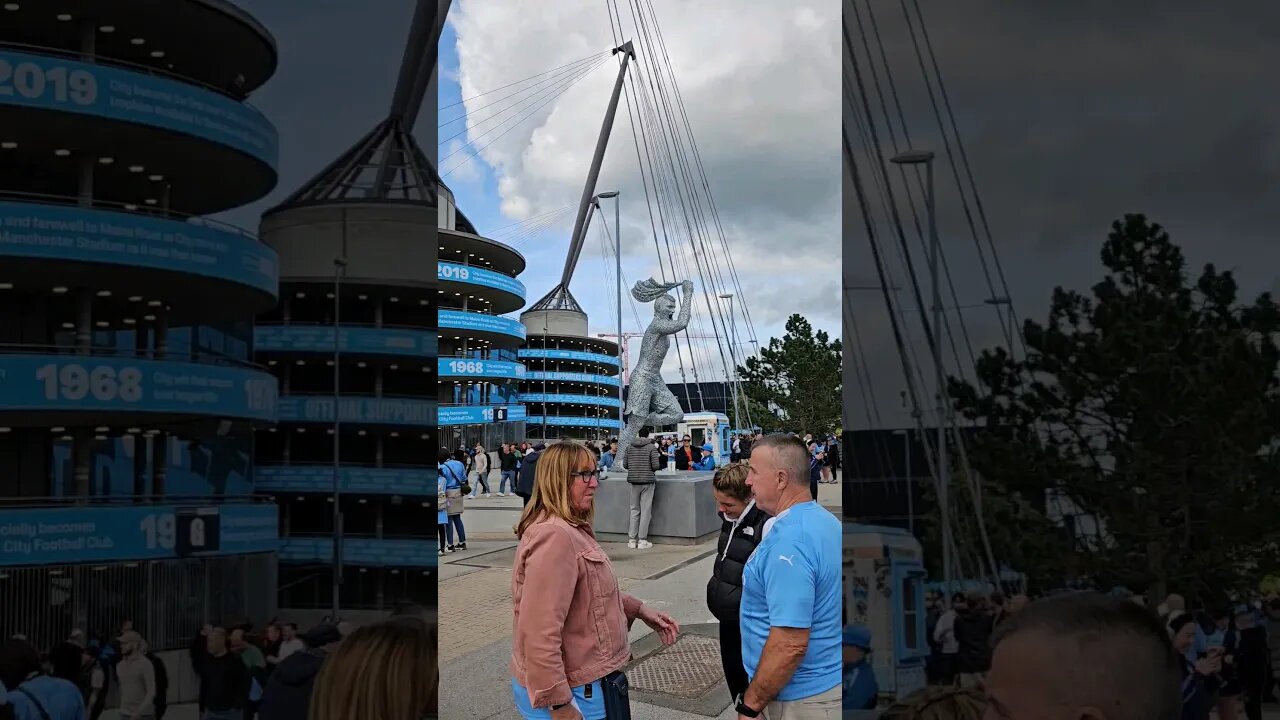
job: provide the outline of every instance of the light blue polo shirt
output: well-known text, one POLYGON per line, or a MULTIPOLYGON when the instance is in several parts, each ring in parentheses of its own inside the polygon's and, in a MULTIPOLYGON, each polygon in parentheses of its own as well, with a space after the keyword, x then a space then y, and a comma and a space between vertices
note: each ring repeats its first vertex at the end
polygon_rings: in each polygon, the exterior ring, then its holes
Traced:
POLYGON ((744 668, 753 679, 771 627, 809 628, 810 635, 807 652, 789 682, 778 694, 777 700, 792 701, 817 695, 842 685, 841 619, 841 521, 813 500, 793 506, 775 519, 744 568, 740 620, 744 668))

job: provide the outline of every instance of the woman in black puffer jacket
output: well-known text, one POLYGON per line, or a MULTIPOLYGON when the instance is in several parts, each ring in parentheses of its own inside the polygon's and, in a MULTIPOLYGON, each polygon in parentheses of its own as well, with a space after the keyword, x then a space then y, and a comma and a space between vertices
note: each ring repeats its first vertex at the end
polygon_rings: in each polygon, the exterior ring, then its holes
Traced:
POLYGON ((713 490, 723 521, 713 572, 707 587, 707 600, 710 611, 720 622, 720 643, 722 663, 731 699, 746 691, 749 682, 742 662, 739 620, 743 568, 763 536, 763 528, 770 515, 756 507, 746 484, 747 462, 736 462, 717 470, 713 479, 713 490))

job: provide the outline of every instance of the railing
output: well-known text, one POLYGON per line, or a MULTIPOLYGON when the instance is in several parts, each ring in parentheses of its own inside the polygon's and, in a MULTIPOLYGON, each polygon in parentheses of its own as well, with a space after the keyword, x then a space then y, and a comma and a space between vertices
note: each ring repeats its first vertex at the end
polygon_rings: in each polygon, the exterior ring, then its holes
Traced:
POLYGON ((196 86, 222 96, 262 114, 260 110, 247 101, 246 96, 238 96, 223 88, 218 87, 201 80, 165 69, 140 64, 120 59, 96 55, 86 58, 84 53, 58 48, 3 41, 0 41, 0 49, 7 49, 54 57, 60 57, 81 62, 130 70, 151 76, 178 81, 190 85, 196 86))
POLYGON ((178 362, 190 364, 230 367, 269 372, 267 367, 248 360, 244 360, 223 354, 209 351, 183 352, 167 349, 162 352, 144 350, 111 348, 94 346, 82 349, 75 346, 63 345, 41 345, 0 343, 0 355, 17 354, 52 355, 62 355, 92 357, 118 357, 136 360, 148 360, 178 362))
MULTIPOLYGON (((400 540, 423 541, 433 541, 439 539, 434 530, 429 534, 421 534, 388 536, 384 533, 380 538, 376 533, 351 533, 344 528, 342 535, 343 539, 352 539, 382 541, 396 541, 400 540)), ((334 535, 330 532, 289 533, 281 538, 283 542, 294 538, 301 539, 331 539, 334 535)))
POLYGON ((0 509, 36 508, 95 507, 127 505, 133 506, 142 505, 263 505, 273 503, 269 498, 254 495, 216 496, 156 495, 70 497, 45 496, 41 497, 0 497, 0 509))
MULTIPOLYGON (((234 233, 255 241, 261 242, 257 235, 241 227, 228 223, 169 209, 160 209, 152 206, 93 199, 88 209, 105 209, 116 212, 166 220, 172 220, 234 233), (151 211, 143 211, 147 207, 151 211)), ((0 190, 0 199, 10 199, 39 204, 62 206, 77 206, 81 199, 76 196, 46 194, 7 190, 0 190)))

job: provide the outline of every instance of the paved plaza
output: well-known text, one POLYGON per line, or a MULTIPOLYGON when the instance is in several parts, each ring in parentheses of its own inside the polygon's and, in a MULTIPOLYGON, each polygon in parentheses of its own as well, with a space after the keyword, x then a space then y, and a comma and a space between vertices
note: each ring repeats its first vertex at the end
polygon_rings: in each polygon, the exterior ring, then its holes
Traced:
MULTIPOLYGON (((507 668, 511 652, 511 568, 516 544, 512 529, 519 516, 522 501, 517 497, 469 499, 463 516, 468 538, 468 550, 442 557, 439 579, 441 690, 440 716, 456 720, 484 720, 515 717, 507 668)), ((602 544, 612 560, 622 590, 672 615, 682 626, 682 636, 675 646, 663 651, 651 629, 637 621, 631 633, 634 658, 627 671, 633 687, 633 716, 638 720, 699 720, 735 717, 719 666, 716 620, 706 608, 705 591, 714 560, 715 540, 692 546, 657 545, 646 551, 629 550, 623 542, 602 544)), ((840 511, 840 484, 820 485, 820 502, 838 515, 840 511)))

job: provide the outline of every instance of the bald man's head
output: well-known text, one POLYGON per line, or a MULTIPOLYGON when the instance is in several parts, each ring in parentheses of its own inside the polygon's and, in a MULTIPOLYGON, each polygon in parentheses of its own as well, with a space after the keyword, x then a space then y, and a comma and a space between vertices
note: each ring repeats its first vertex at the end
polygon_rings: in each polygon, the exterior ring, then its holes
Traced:
POLYGON ((1181 669, 1163 625, 1139 606, 1092 593, 1059 596, 1032 603, 1000 626, 993 640, 995 649, 986 684, 988 707, 996 718, 1035 720, 1094 718, 1101 720, 1177 720, 1181 712, 1180 691, 1181 669))

